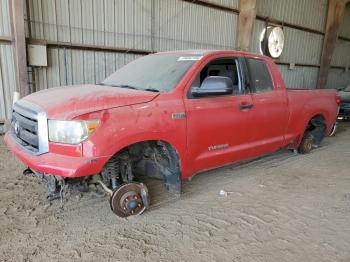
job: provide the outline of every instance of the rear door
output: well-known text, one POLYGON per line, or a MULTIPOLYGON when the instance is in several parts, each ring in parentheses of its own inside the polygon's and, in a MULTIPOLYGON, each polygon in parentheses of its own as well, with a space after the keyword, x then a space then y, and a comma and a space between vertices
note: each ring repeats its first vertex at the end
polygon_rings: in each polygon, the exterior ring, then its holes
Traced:
POLYGON ((250 105, 252 105, 252 98, 250 94, 246 92, 243 84, 243 76, 241 68, 241 59, 234 57, 228 57, 213 60, 204 66, 193 81, 184 101, 186 110, 187 126, 187 153, 189 165, 193 167, 192 173, 220 166, 232 162, 249 158, 254 154, 252 146, 254 132, 250 105), (191 88, 196 87, 200 87, 204 79, 209 76, 225 76, 231 78, 234 86, 234 91, 231 95, 204 97, 196 98, 191 96, 191 88))
POLYGON ((252 116, 252 120, 255 126, 254 130, 255 144, 255 149, 256 155, 272 152, 285 145, 285 138, 284 138, 287 122, 288 124, 288 106, 286 92, 279 84, 274 82, 269 68, 264 60, 255 58, 245 58, 245 72, 251 92, 253 106, 251 110, 252 116))

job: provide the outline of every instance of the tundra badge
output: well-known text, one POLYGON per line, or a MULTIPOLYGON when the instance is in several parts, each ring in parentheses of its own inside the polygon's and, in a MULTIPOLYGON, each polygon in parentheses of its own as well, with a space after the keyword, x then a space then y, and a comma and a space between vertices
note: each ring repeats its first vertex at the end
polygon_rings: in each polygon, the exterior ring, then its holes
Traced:
POLYGON ((185 112, 179 112, 175 113, 172 113, 172 118, 173 120, 184 119, 186 118, 186 116, 185 112))

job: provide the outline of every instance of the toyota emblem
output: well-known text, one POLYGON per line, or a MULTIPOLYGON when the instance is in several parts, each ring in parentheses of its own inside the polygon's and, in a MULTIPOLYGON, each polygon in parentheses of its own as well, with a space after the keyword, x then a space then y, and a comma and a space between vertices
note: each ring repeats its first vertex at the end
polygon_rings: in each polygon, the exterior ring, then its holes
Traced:
POLYGON ((20 122, 16 121, 14 123, 14 131, 16 135, 19 135, 20 131, 20 128, 19 123, 20 122))

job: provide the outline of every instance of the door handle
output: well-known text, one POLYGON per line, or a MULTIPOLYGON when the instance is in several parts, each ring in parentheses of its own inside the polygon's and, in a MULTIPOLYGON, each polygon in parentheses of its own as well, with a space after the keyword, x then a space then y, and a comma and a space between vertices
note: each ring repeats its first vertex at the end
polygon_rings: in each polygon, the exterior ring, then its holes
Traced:
POLYGON ((239 107, 241 110, 248 109, 252 108, 253 106, 253 104, 251 103, 243 104, 243 103, 239 105, 239 107))

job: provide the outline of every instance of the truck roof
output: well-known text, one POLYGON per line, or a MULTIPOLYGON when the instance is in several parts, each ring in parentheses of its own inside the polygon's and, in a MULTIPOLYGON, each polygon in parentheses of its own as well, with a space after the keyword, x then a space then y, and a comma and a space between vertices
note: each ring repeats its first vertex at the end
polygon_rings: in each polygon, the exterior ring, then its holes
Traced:
POLYGON ((219 50, 199 49, 197 50, 195 49, 191 50, 178 50, 172 51, 158 52, 155 54, 169 54, 188 55, 203 55, 201 56, 207 55, 221 53, 235 53, 240 54, 246 56, 258 57, 262 58, 265 57, 266 59, 266 56, 261 55, 257 53, 253 53, 240 51, 234 50, 219 50))

